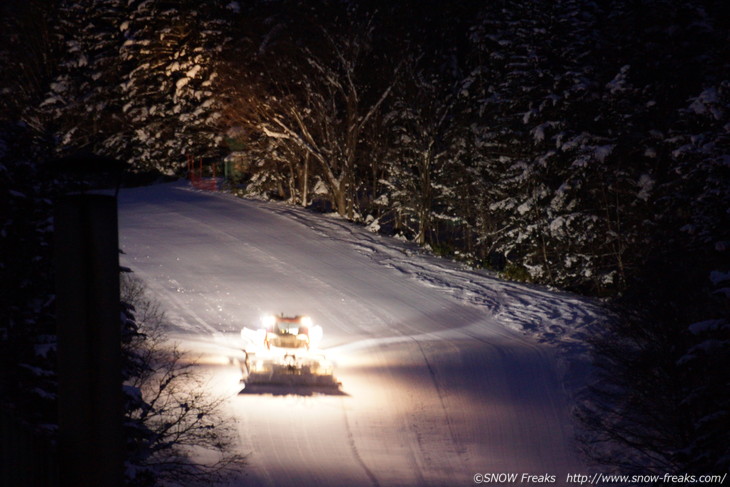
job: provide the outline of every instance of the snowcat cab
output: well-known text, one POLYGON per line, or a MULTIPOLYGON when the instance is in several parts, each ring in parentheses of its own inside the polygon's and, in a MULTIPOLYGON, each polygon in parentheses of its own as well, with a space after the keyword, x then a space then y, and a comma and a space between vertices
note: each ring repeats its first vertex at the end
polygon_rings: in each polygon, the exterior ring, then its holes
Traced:
POLYGON ((307 316, 302 316, 286 317, 282 315, 276 316, 269 315, 264 318, 265 332, 264 344, 267 349, 271 349, 272 346, 282 348, 305 348, 309 350, 311 345, 315 345, 317 335, 321 335, 321 329, 317 326, 313 327, 311 318, 307 316))

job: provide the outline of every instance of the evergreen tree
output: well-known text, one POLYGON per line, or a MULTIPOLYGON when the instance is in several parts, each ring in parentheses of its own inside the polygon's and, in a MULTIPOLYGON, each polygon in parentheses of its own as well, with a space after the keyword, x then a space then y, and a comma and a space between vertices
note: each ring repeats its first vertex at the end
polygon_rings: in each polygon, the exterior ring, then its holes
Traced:
POLYGON ((207 2, 203 5, 193 2, 181 2, 173 5, 168 2, 144 0, 130 3, 130 17, 118 27, 126 34, 126 40, 121 47, 119 58, 125 70, 121 83, 121 95, 122 111, 129 122, 125 137, 112 138, 107 145, 107 151, 123 151, 125 146, 131 147, 131 159, 137 168, 156 169, 169 174, 179 172, 185 164, 187 155, 203 158, 219 155, 222 138, 218 125, 220 114, 213 91, 213 83, 217 75, 217 61, 228 40, 227 34, 228 24, 223 18, 224 7, 222 2, 207 2))
POLYGON ((438 241, 440 220, 459 219, 451 206, 457 195, 455 188, 457 168, 462 162, 457 146, 460 141, 454 120, 454 83, 419 67, 415 55, 403 70, 402 81, 384 121, 392 137, 383 156, 386 169, 382 182, 384 191, 378 197, 378 201, 392 213, 395 224, 395 230, 401 232, 421 245, 434 244, 438 241))
POLYGON ((41 154, 28 144, 32 137, 31 128, 4 123, 0 125, 0 207, 3 217, 0 223, 0 278, 4 284, 0 300, 0 414, 8 413, 23 425, 50 438, 55 433, 57 392, 54 287, 51 263, 53 230, 52 199, 58 190, 53 180, 47 177, 36 162, 41 154))
POLYGON ((623 32, 605 32, 606 39, 623 40, 618 46, 630 68, 630 81, 632 98, 644 101, 619 108, 629 128, 623 136, 634 143, 640 153, 631 153, 626 143, 620 161, 631 162, 642 156, 644 180, 639 185, 648 205, 637 212, 635 207, 626 207, 637 221, 644 214, 646 251, 627 274, 629 283, 620 302, 634 314, 643 313, 642 320, 623 320, 611 328, 595 349, 596 361, 605 372, 581 406, 583 422, 598 435, 600 448, 593 451, 606 464, 684 473, 702 474, 729 469, 727 444, 714 433, 728 428, 727 372, 728 316, 726 285, 730 260, 727 253, 730 174, 727 170, 728 136, 728 80, 726 7, 717 2, 637 4, 633 2, 612 2, 614 21, 609 25, 623 32), (647 28, 630 30, 640 24, 647 28))
POLYGON ((725 266, 725 271, 714 270, 710 273, 703 303, 705 307, 703 319, 693 323, 688 327, 690 338, 685 355, 680 358, 678 362, 687 379, 682 399, 682 404, 687 412, 691 433, 687 447, 678 453, 684 470, 704 476, 707 472, 727 472, 730 468, 730 448, 723 433, 730 428, 730 394, 726 385, 730 379, 730 318, 730 274, 725 266))
POLYGON ((56 36, 62 40, 61 54, 54 79, 50 83, 45 99, 35 109, 39 117, 46 121, 48 131, 53 134, 59 154, 81 152, 103 153, 107 140, 119 137, 119 129, 124 126, 121 115, 119 80, 122 75, 121 66, 118 61, 118 56, 123 40, 119 27, 126 18, 126 12, 122 2, 93 0, 85 0, 81 2, 60 2, 56 14, 59 22, 54 26, 56 36))

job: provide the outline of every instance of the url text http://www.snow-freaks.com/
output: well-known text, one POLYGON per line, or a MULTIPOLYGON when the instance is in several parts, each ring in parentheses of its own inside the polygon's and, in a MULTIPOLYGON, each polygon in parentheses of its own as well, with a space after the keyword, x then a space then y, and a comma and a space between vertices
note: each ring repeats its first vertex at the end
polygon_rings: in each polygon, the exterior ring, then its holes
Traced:
POLYGON ((598 473, 589 474, 579 473, 568 473, 563 477, 553 474, 516 473, 512 472, 506 473, 485 472, 473 474, 473 484, 490 484, 503 485, 508 484, 521 485, 538 484, 583 485, 620 485, 630 483, 644 483, 674 485, 696 484, 719 485, 724 485, 728 474, 712 474, 704 475, 684 474, 680 475, 666 473, 662 474, 630 475, 598 473))

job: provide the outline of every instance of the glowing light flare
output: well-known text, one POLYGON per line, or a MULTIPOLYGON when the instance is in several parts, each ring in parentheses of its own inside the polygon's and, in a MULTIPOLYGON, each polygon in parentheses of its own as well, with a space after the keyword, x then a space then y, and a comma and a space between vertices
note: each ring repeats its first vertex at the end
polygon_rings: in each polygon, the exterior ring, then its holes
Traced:
POLYGON ((233 359, 229 356, 223 355, 209 354, 198 356, 194 361, 190 362, 197 365, 211 365, 226 366, 231 365, 233 359))
POLYGON ((271 314, 267 314, 267 315, 262 316, 261 321, 264 328, 268 328, 276 324, 276 318, 275 316, 271 314))
POLYGON ((319 345, 323 337, 323 330, 321 326, 316 325, 309 328, 309 343, 311 348, 317 348, 319 345))

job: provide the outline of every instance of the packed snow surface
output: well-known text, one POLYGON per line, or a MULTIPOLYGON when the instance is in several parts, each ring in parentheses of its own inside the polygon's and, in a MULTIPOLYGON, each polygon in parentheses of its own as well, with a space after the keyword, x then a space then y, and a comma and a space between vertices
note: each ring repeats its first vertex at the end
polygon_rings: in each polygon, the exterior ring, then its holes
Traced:
POLYGON ((123 263, 145 281, 173 323, 170 335, 197 354, 215 371, 210 393, 229 393, 227 413, 239 432, 241 453, 248 456, 243 477, 231 485, 278 486, 424 486, 473 485, 474 474, 514 472, 554 476, 559 486, 569 473, 585 472, 573 436, 570 397, 577 376, 568 365, 580 349, 580 335, 600 315, 596 307, 575 297, 508 282, 429 255, 408 244, 371 233, 367 229, 336 218, 277 203, 240 199, 224 194, 194 191, 181 182, 122 191, 120 195, 120 236, 123 263), (256 328, 263 313, 308 314, 324 328, 323 350, 336 365, 335 374, 343 386, 337 394, 311 390, 275 390, 262 394, 247 394, 240 384, 241 327, 256 328))

